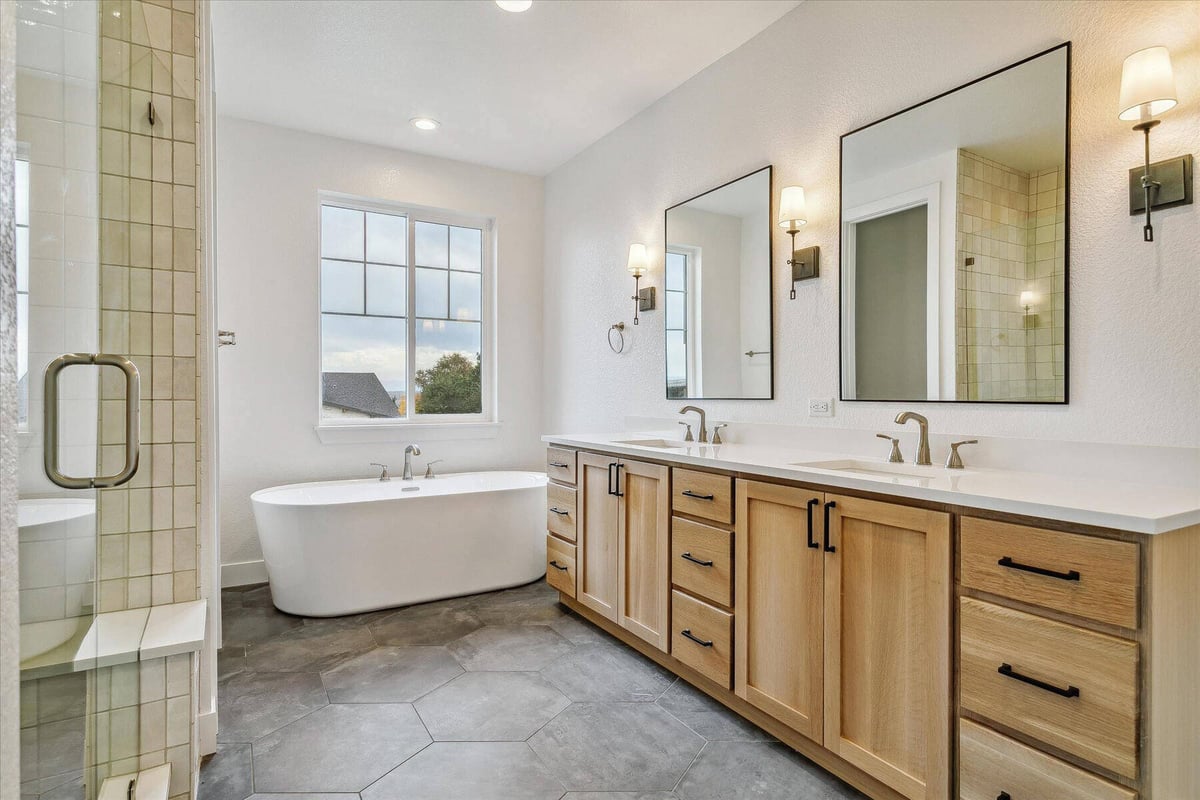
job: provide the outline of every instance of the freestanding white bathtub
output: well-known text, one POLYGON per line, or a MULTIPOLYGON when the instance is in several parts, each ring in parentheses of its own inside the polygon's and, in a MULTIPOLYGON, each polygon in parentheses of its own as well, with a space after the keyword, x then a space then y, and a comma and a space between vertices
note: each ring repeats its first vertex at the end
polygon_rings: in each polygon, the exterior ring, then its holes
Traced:
POLYGON ((497 471, 445 475, 432 479, 378 481, 373 479, 296 484, 257 490, 251 499, 275 606, 286 613, 326 618, 510 587, 537 580, 545 572, 545 474, 497 471))

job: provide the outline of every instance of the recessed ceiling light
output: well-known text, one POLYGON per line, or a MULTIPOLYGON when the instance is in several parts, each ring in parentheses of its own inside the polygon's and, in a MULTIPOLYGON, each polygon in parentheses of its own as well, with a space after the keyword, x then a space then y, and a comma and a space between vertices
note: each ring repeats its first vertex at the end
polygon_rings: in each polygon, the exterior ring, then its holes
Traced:
POLYGON ((502 9, 509 12, 517 13, 526 11, 531 8, 533 0, 496 0, 497 5, 502 9))
POLYGON ((438 121, 431 118, 423 117, 415 117, 410 120, 411 124, 420 130, 427 131, 431 131, 436 129, 441 125, 438 121))

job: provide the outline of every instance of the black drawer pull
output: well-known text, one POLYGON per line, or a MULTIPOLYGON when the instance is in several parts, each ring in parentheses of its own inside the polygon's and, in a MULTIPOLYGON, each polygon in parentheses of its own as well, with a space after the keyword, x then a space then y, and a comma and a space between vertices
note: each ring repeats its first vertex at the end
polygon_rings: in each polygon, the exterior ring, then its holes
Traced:
POLYGON ((1055 694, 1068 698, 1080 697, 1080 690, 1076 687, 1070 685, 1065 689, 1016 672, 1010 664, 1003 663, 998 669, 998 673, 1055 694))
POLYGON ((811 498, 807 504, 807 546, 812 549, 817 549, 821 546, 814 540, 813 511, 815 506, 820 504, 819 498, 811 498))
POLYGON ((709 640, 702 640, 691 633, 690 629, 682 629, 681 635, 690 640, 704 647, 708 648, 713 647, 713 641, 709 640))
POLYGON ((558 462, 549 462, 549 466, 557 468, 568 468, 569 464, 562 462, 558 462))
POLYGON ((1077 570, 1071 570, 1067 572, 1059 572, 1039 567, 1017 563, 1011 557, 1005 556, 998 561, 998 565, 1008 568, 1029 572, 1048 577, 1069 581, 1080 581, 1081 575, 1077 570))
POLYGON ((714 500, 714 495, 710 494, 704 495, 696 493, 690 490, 683 490, 681 494, 686 497, 699 500, 710 501, 714 500))
POLYGON ((568 571, 569 567, 558 564, 556 560, 550 560, 549 565, 563 571, 568 571))
POLYGON ((681 556, 681 558, 688 561, 703 567, 712 567, 715 563, 710 560, 703 560, 693 557, 690 552, 684 552, 681 556))
POLYGON ((996 800, 1012 800, 1011 795, 1007 792, 1002 792, 997 796, 996 800))
POLYGON ((562 516, 569 516, 570 512, 565 510, 560 509, 556 507, 550 507, 548 510, 552 513, 562 516))
POLYGON ((831 532, 830 515, 831 509, 836 507, 836 501, 827 501, 824 506, 824 548, 825 552, 836 552, 836 547, 831 544, 831 532))

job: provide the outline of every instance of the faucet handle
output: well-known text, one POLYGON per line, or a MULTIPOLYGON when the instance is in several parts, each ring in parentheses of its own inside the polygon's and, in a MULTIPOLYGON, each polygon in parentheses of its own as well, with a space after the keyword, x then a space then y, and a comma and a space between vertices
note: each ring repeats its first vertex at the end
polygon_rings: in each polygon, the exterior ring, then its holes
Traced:
POLYGON ((965 440, 957 442, 950 443, 950 452, 945 466, 949 469, 964 469, 964 464, 958 451, 958 448, 963 445, 970 445, 977 444, 979 440, 965 440))
POLYGON ((891 451, 888 459, 889 463, 903 463, 904 461, 899 445, 899 439, 882 433, 876 433, 877 438, 885 439, 891 442, 891 451))
POLYGON ((380 467, 385 470, 388 469, 388 465, 383 463, 375 462, 370 462, 369 466, 375 466, 380 467))
POLYGON ((690 442, 694 441, 694 439, 691 424, 682 420, 677 423, 686 427, 686 433, 683 441, 690 442))
POLYGON ((379 478, 380 481, 385 481, 390 479, 389 472, 389 468, 387 464, 376 462, 370 462, 370 466, 376 466, 381 468, 381 474, 379 478))
POLYGON ((711 428, 711 444, 715 445, 719 445, 723 443, 720 433, 720 429, 728 427, 728 423, 719 423, 711 428))
POLYGON ((443 459, 436 459, 428 462, 424 476, 427 479, 432 479, 436 477, 433 471, 433 465, 439 463, 443 462, 443 459))

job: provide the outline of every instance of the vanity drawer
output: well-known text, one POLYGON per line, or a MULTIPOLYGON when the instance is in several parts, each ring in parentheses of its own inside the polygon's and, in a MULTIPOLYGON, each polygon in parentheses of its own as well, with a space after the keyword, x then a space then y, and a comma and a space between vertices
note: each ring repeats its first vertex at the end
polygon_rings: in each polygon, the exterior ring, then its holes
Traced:
POLYGON ((679 660, 727 689, 731 688, 732 658, 732 631, 733 615, 678 591, 672 591, 672 632, 671 653, 679 660))
POLYGON ((971 598, 960 599, 960 667, 961 707, 1124 776, 1137 778, 1138 645, 1134 642, 1068 625, 971 598))
POLYGON ((1131 629, 1138 628, 1139 549, 1137 544, 963 516, 961 522, 960 545, 961 582, 965 586, 1089 619, 1131 629))
POLYGON ((546 573, 546 580, 549 585, 565 595, 574 598, 576 594, 576 547, 553 536, 547 536, 546 573))
POLYGON ((733 533, 675 516, 672 521, 672 581, 674 585, 727 607, 732 605, 733 533))
POLYGON ((732 510, 733 480, 731 476, 696 471, 679 468, 672 468, 672 511, 687 514, 721 523, 728 524, 732 523, 732 510))
POLYGON ((547 483, 547 529, 552 533, 571 542, 576 542, 576 521, 577 517, 576 502, 576 490, 571 488, 551 483, 547 483))
POLYGON ((553 447, 548 447, 546 454, 546 470, 548 477, 554 480, 573 485, 576 483, 576 452, 568 449, 553 447))
POLYGON ((1049 800, 1135 800, 1137 793, 1102 779, 1053 757, 1049 756, 969 720, 961 719, 960 725, 959 772, 960 800, 995 800, 1006 795, 1015 800, 1019 798, 1037 798, 1049 800))

